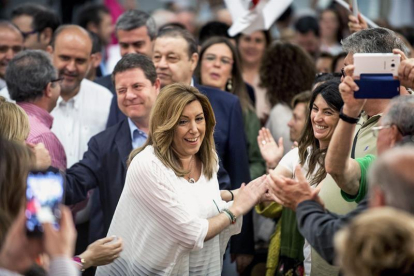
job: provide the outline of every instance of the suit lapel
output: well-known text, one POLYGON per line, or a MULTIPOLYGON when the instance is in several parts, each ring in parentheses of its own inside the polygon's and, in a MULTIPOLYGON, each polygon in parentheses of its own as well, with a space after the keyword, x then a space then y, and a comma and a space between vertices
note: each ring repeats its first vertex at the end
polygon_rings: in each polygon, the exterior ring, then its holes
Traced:
POLYGON ((132 150, 132 143, 130 131, 127 119, 124 119, 122 122, 118 132, 116 135, 116 139, 115 140, 124 168, 126 168, 126 161, 129 155, 132 150))

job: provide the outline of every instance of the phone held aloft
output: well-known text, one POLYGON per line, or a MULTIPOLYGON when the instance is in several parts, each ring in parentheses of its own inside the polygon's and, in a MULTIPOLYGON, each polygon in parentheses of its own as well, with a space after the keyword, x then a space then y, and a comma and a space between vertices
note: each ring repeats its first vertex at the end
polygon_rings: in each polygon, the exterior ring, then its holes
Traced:
POLYGON ((31 236, 38 236, 42 235, 43 231, 42 223, 51 223, 54 227, 58 229, 61 215, 59 206, 62 201, 64 188, 63 187, 63 176, 59 173, 55 173, 49 172, 47 173, 29 174, 27 179, 26 200, 26 210, 25 208, 27 234, 31 236))
POLYGON ((359 90, 354 93, 355 98, 367 99, 372 98, 392 98, 400 94, 400 83, 398 79, 396 79, 398 75, 398 68, 400 64, 400 55, 375 53, 371 54, 361 53, 357 53, 353 55, 355 68, 354 73, 354 77, 358 77, 355 81, 359 88, 359 90))

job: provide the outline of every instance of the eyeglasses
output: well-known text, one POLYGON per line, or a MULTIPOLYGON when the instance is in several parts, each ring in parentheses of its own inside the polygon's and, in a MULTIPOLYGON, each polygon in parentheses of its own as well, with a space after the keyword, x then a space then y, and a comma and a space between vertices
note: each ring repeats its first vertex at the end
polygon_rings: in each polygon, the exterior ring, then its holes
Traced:
POLYGON ((23 47, 21 46, 14 46, 0 45, 0 53, 4 53, 8 52, 11 49, 13 52, 15 54, 21 51, 22 49, 23 51, 23 47))
POLYGON ((61 77, 58 77, 60 78, 50 80, 51 83, 55 83, 56 82, 60 84, 63 80, 65 78, 61 77))
POLYGON ((378 134, 380 130, 390 128, 393 126, 391 125, 385 125, 383 126, 379 126, 371 128, 372 133, 374 137, 378 137, 378 134))
POLYGON ((341 75, 344 79, 345 77, 345 75, 344 68, 341 68, 341 75))
POLYGON ((28 36, 39 32, 38 30, 32 30, 34 31, 26 32, 22 32, 21 30, 21 33, 23 37, 23 38, 25 41, 28 36))
MULTIPOLYGON (((229 58, 225 57, 221 57, 220 60, 221 65, 225 66, 234 64, 233 63, 233 60, 229 58)), ((216 61, 218 57, 216 55, 208 54, 204 56, 204 60, 206 60, 208 62, 212 63, 216 61)))

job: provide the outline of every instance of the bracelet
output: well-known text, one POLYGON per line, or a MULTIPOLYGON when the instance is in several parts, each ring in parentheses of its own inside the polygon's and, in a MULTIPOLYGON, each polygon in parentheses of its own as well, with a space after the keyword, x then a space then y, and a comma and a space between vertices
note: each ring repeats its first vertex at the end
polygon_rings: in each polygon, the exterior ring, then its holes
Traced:
POLYGON ((235 215, 228 209, 224 209, 223 208, 222 213, 226 213, 224 214, 228 215, 229 219, 231 224, 235 224, 237 219, 235 215))
POLYGON ((340 109, 339 118, 342 120, 350 124, 357 124, 359 122, 360 118, 361 115, 360 114, 357 118, 348 116, 343 113, 343 107, 340 109))
POLYGON ((79 257, 81 256, 77 255, 73 257, 73 261, 78 265, 81 272, 85 271, 84 267, 85 265, 85 259, 79 257))
POLYGON ((227 190, 230 192, 231 196, 231 200, 229 201, 233 201, 234 199, 234 195, 232 191, 231 190, 227 190))

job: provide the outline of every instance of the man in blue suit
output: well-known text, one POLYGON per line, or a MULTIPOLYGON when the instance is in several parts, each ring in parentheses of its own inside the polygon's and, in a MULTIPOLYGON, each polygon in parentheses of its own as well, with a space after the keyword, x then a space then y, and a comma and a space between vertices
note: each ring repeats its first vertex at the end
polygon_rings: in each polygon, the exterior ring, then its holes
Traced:
MULTIPOLYGON (((65 204, 73 204, 81 201, 86 197, 89 190, 95 188, 99 188, 100 198, 103 214, 103 231, 100 235, 106 235, 118 202, 123 189, 127 170, 126 161, 132 149, 142 146, 147 138, 150 111, 160 90, 160 82, 157 77, 153 62, 146 56, 138 54, 126 54, 118 63, 112 73, 116 89, 119 109, 126 115, 125 119, 91 138, 88 144, 88 149, 85 153, 83 159, 66 171, 66 181, 65 204)), ((94 227, 94 232, 99 230, 94 227)))

